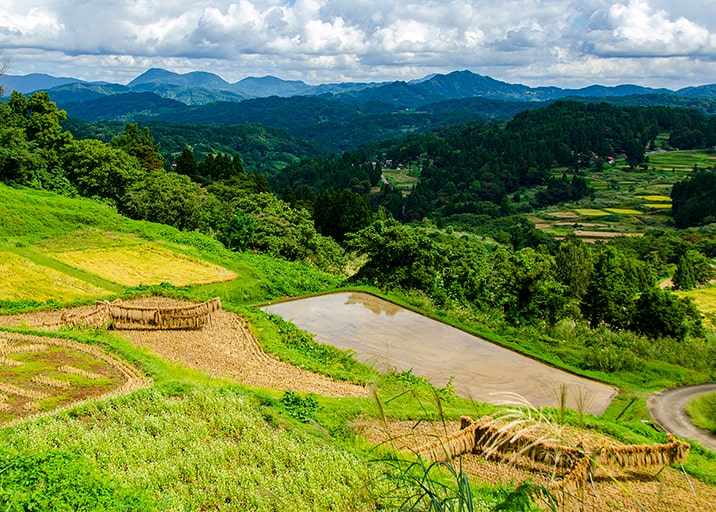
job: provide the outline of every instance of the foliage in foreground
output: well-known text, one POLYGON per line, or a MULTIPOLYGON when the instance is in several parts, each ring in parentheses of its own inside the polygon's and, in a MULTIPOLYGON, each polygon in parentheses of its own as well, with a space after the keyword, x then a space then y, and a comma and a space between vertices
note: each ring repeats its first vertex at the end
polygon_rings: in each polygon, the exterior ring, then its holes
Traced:
MULTIPOLYGON (((122 398, 88 405, 69 413, 26 424, 1 432, 5 470, 0 476, 0 503, 5 508, 11 505, 17 510, 31 510, 38 497, 17 488, 17 478, 33 480, 35 487, 52 485, 76 475, 81 483, 106 482, 95 491, 111 510, 121 510, 111 502, 127 495, 134 496, 144 510, 299 510, 371 510, 376 502, 370 483, 376 481, 377 468, 326 441, 274 426, 262 418, 260 409, 245 394, 232 388, 196 387, 185 386, 181 388, 147 389, 122 398), (24 461, 33 461, 32 472, 21 471, 24 461), (123 482, 126 488, 118 487, 112 482, 123 482), (83 454, 75 460, 71 454, 83 454)), ((64 500, 64 509, 80 509, 87 501, 85 486, 80 485, 63 498, 61 488, 45 499, 64 500)))

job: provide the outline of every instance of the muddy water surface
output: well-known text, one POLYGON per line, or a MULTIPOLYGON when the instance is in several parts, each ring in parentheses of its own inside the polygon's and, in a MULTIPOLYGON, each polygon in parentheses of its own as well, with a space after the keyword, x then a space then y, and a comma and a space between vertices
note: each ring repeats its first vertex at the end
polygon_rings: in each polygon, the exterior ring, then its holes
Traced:
POLYGON ((510 392, 526 398, 534 406, 558 406, 561 384, 567 385, 570 407, 597 414, 603 413, 617 392, 615 388, 570 374, 526 357, 449 326, 410 311, 368 294, 351 292, 333 294, 268 305, 261 309, 292 321, 299 327, 314 334, 317 341, 356 351, 358 360, 372 363, 377 369, 413 370, 414 374, 429 378, 434 385, 442 388, 453 375, 457 392, 462 396, 489 403, 503 403, 511 399, 510 392))

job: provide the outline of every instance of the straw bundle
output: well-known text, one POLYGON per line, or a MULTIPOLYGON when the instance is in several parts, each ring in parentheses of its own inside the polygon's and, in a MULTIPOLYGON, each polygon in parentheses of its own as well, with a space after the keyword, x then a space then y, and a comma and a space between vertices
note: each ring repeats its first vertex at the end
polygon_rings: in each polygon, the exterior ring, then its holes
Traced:
POLYGON ((591 458, 587 456, 584 456, 561 481, 555 483, 552 487, 556 489, 566 489, 583 486, 592 471, 593 462, 591 458))
POLYGON ((91 310, 82 314, 68 312, 65 308, 62 310, 60 319, 62 324, 74 327, 81 326, 87 327, 92 326, 100 326, 110 321, 109 302, 105 301, 95 301, 95 307, 91 310))
POLYGON ((10 354, 31 353, 42 352, 47 350, 48 346, 44 344, 38 343, 29 343, 27 344, 19 344, 13 345, 5 351, 10 354))
POLYGON ((461 420, 461 429, 443 439, 438 439, 422 447, 417 453, 422 457, 437 462, 443 462, 466 453, 472 452, 475 448, 476 442, 475 443, 476 429, 478 424, 473 422, 470 418, 464 417, 461 420))
POLYGON ((70 385, 68 382, 42 375, 35 375, 30 381, 40 384, 49 386, 56 389, 69 389, 70 385))
POLYGON ((85 370, 67 365, 62 366, 58 367, 58 371, 64 373, 76 375, 84 377, 91 380, 95 380, 105 378, 105 376, 101 374, 85 370))
POLYGON ((15 367, 23 366, 21 365, 24 364, 20 361, 15 360, 7 357, 4 357, 0 356, 0 366, 15 367))
POLYGON ((162 308, 152 307, 126 306, 118 299, 109 304, 109 310, 112 321, 112 327, 116 329, 150 329, 175 330, 200 329, 213 320, 212 313, 222 308, 219 297, 217 297, 203 303, 177 307, 168 307, 162 308))
POLYGON ((622 446, 611 443, 600 445, 589 451, 580 445, 575 447, 555 443, 533 436, 524 430, 520 431, 499 425, 491 416, 485 416, 477 422, 467 417, 461 418, 461 430, 444 438, 430 443, 418 450, 419 455, 437 462, 441 462, 469 452, 482 453, 486 458, 495 457, 503 458, 523 456, 539 463, 547 463, 567 470, 563 479, 554 486, 562 489, 576 484, 582 485, 596 465, 606 466, 617 465, 623 468, 639 469, 651 466, 664 466, 685 461, 690 450, 690 444, 677 440, 669 434, 667 444, 622 446))
POLYGON ((477 427, 475 451, 482 453, 488 458, 497 457, 505 459, 511 457, 524 456, 536 462, 553 464, 559 467, 571 467, 584 455, 581 449, 554 443, 541 437, 537 437, 524 430, 515 431, 497 424, 492 420, 477 427))
POLYGON ((670 435, 668 437, 668 443, 656 445, 641 445, 625 446, 607 445, 600 447, 597 455, 599 462, 605 465, 611 464, 615 464, 623 468, 631 468, 635 469, 653 466, 663 466, 675 463, 681 463, 685 461, 690 450, 690 444, 677 440, 670 435))
POLYGON ((31 399, 40 399, 48 398, 50 395, 47 393, 40 391, 23 388, 9 384, 0 382, 0 390, 4 393, 11 394, 31 399))

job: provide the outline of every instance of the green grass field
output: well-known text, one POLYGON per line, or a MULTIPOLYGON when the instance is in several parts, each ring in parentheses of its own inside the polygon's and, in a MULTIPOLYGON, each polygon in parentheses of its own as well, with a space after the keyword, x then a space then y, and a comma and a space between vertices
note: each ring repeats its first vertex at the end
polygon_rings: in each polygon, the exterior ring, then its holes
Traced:
POLYGON ((659 171, 666 172, 674 170, 680 172, 692 171, 695 166, 702 169, 716 166, 716 153, 709 150, 690 150, 688 151, 676 151, 653 153, 648 153, 648 166, 659 171))
POLYGON ((686 411, 693 423, 699 427, 716 434, 716 393, 710 393, 699 397, 687 403, 686 407, 686 411))

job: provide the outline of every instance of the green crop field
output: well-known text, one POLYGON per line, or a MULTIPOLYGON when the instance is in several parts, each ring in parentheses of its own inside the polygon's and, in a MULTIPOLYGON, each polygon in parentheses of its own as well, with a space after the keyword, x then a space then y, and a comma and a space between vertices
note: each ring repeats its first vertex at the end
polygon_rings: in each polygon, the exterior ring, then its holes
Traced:
POLYGON ((659 171, 690 171, 697 167, 702 169, 716 166, 716 152, 709 150, 691 150, 687 151, 675 151, 652 153, 648 153, 648 166, 659 171))

